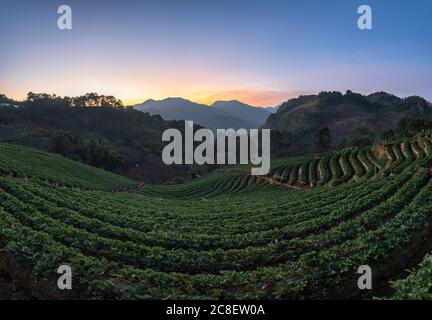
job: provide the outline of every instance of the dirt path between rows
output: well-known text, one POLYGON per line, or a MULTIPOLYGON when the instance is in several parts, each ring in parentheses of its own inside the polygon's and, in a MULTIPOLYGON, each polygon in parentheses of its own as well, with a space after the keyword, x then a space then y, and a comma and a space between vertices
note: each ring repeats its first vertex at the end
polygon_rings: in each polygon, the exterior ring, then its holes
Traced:
POLYGON ((410 145, 409 144, 412 153, 414 156, 414 160, 417 160, 419 158, 419 154, 414 147, 413 144, 413 143, 417 143, 416 142, 415 140, 412 144, 411 142, 410 145))
POLYGON ((274 177, 264 176, 257 176, 258 178, 271 184, 275 184, 288 188, 299 190, 303 189, 302 188, 296 185, 292 185, 288 183, 282 183, 274 179, 272 178, 274 177))
POLYGON ((124 188, 122 189, 112 191, 114 192, 133 192, 144 188, 146 184, 144 183, 139 183, 139 184, 124 188))
POLYGON ((369 168, 360 156, 359 154, 357 157, 357 158, 359 161, 364 170, 365 174, 370 170, 372 170, 375 168, 369 168))
POLYGON ((344 171, 344 167, 342 161, 342 157, 343 159, 342 155, 341 155, 338 160, 337 163, 339 169, 341 173, 341 177, 345 176, 346 174, 345 169, 344 171))
POLYGON ((400 144, 395 144, 393 145, 393 149, 394 151, 396 147, 396 151, 397 149, 398 153, 394 152, 396 156, 396 159, 401 161, 403 162, 407 161, 407 158, 404 152, 403 151, 403 143, 400 144), (399 152, 401 156, 398 157, 397 155, 399 152), (402 159, 399 159, 400 158, 402 159))
POLYGON ((394 158, 393 157, 389 150, 386 149, 385 152, 386 155, 388 160, 391 162, 395 162, 397 160, 394 158))
POLYGON ((317 161, 316 168, 315 167, 317 177, 317 181, 320 181, 321 179, 322 174, 321 173, 321 169, 320 165, 321 163, 321 159, 317 161))

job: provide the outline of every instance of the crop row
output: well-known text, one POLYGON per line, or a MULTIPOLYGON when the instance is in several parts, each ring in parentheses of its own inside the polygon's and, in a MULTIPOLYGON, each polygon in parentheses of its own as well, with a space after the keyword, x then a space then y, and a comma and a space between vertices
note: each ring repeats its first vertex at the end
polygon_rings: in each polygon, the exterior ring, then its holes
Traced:
POLYGON ((419 136, 410 140, 406 139, 401 142, 396 142, 385 146, 385 151, 386 159, 378 159, 370 149, 364 149, 352 148, 346 149, 340 152, 334 152, 310 159, 309 158, 297 163, 290 161, 285 166, 278 161, 278 165, 271 170, 271 175, 274 180, 293 185, 304 186, 322 186, 328 184, 334 186, 364 177, 370 178, 382 172, 383 175, 398 174, 406 170, 421 166, 426 167, 432 164, 432 146, 430 141, 427 137, 419 136))

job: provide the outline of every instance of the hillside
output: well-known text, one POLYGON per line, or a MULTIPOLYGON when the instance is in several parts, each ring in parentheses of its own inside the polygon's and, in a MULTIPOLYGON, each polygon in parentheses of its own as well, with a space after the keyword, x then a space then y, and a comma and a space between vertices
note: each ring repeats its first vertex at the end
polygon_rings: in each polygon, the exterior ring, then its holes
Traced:
POLYGON ((187 166, 167 166, 162 163, 161 154, 164 144, 161 139, 163 131, 169 128, 177 128, 184 131, 184 122, 166 121, 159 116, 154 116, 131 109, 116 109, 108 107, 71 107, 51 98, 48 98, 38 103, 32 102, 20 103, 19 107, 5 105, 0 107, 0 141, 39 149, 45 151, 56 152, 74 160, 80 161, 139 180, 147 182, 152 182, 168 180, 174 177, 189 175, 187 166))
MULTIPOLYGON (((410 97, 402 99, 386 93, 380 92, 365 96, 350 92, 343 94, 336 92, 323 92, 318 95, 301 96, 297 98, 289 100, 281 105, 276 113, 270 115, 263 127, 272 129, 281 132, 283 137, 283 148, 276 141, 273 147, 283 150, 280 155, 303 153, 313 150, 317 132, 325 126, 330 130, 332 141, 334 147, 345 141, 362 141, 372 143, 376 138, 381 136, 386 131, 394 127, 400 118, 409 117, 423 118, 432 116, 432 105, 421 97, 410 97)), ((278 135, 274 131, 274 136, 278 135)))
POLYGON ((61 156, 44 152, 37 150, 9 144, 0 143, 0 174, 4 176, 27 179, 44 183, 51 183, 72 188, 91 189, 104 189, 111 190, 127 188, 138 184, 138 182, 119 175, 86 165, 82 163, 65 158, 61 156))
MULTIPOLYGON (((409 140, 363 150, 348 149, 339 154, 333 153, 312 157, 279 160, 272 168, 273 177, 248 176, 234 166, 207 175, 188 183, 177 185, 150 185, 126 192, 103 191, 112 178, 112 189, 131 182, 111 176, 104 180, 102 187, 91 190, 77 188, 73 172, 87 172, 90 167, 68 161, 63 165, 60 157, 18 147, 4 146, 14 151, 2 153, 0 180, 0 243, 1 247, 0 274, 5 272, 34 298, 187 299, 295 299, 370 298, 375 295, 393 298, 431 298, 432 287, 425 276, 430 268, 432 205, 432 185, 430 166, 432 160, 431 135, 420 135, 409 140), (357 289, 357 267, 366 263, 372 267, 375 279, 373 289, 366 294, 357 289), (57 290, 57 268, 65 263, 73 269, 74 291, 57 290), (300 188, 282 185, 288 170, 301 179, 291 181, 300 188), (404 270, 415 266, 415 270, 409 275, 404 270), (388 281, 402 279, 393 285, 388 281), (6 161, 18 157, 20 161, 6 161), (47 179, 47 164, 50 171, 47 179)), ((100 169, 88 175, 88 184, 99 183, 100 169)), ((81 186, 85 175, 78 177, 81 186)))
POLYGON ((248 122, 251 126, 246 129, 253 128, 259 128, 267 119, 271 112, 265 108, 255 107, 246 104, 236 100, 230 101, 217 101, 212 104, 211 107, 216 109, 225 111, 231 115, 248 122))
POLYGON ((195 123, 215 131, 218 129, 230 129, 228 128, 238 129, 243 128, 247 129, 260 127, 265 121, 270 113, 265 109, 253 107, 238 101, 219 101, 210 106, 204 104, 200 104, 181 98, 169 98, 162 100, 148 100, 133 107, 137 110, 147 112, 153 115, 160 115, 163 119, 170 120, 191 120, 195 123))

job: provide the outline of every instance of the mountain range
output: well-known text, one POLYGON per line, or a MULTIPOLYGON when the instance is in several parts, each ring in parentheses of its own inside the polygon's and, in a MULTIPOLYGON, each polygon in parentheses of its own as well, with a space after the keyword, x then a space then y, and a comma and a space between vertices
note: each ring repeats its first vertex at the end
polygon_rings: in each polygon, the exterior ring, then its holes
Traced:
POLYGON ((243 128, 247 129, 258 128, 264 124, 266 120, 273 110, 272 108, 266 108, 254 107, 236 100, 228 101, 217 101, 210 105, 200 104, 181 98, 167 98, 162 100, 154 100, 150 99, 140 104, 135 105, 134 108, 139 111, 146 112, 152 115, 159 115, 166 120, 191 120, 195 123, 215 131, 218 129, 226 129, 230 128, 237 129, 243 128))

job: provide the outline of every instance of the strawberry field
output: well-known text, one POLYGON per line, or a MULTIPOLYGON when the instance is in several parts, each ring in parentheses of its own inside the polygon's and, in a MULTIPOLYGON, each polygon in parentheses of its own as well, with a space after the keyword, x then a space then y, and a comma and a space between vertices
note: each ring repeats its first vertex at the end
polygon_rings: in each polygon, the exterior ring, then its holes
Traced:
POLYGON ((0 268, 10 272, 35 298, 190 299, 293 299, 370 298, 377 296, 396 299, 431 298, 432 261, 431 257, 432 185, 430 169, 432 150, 430 137, 424 135, 384 146, 381 153, 375 148, 353 148, 327 154, 274 161, 270 176, 265 177, 249 176, 247 171, 234 166, 222 169, 186 183, 174 185, 149 185, 134 189, 137 182, 54 155, 11 145, 0 144, 0 268), (357 267, 367 264, 373 269, 375 288, 367 293, 357 288, 357 267), (68 264, 73 271, 74 290, 62 291, 57 288, 57 267, 68 264))

